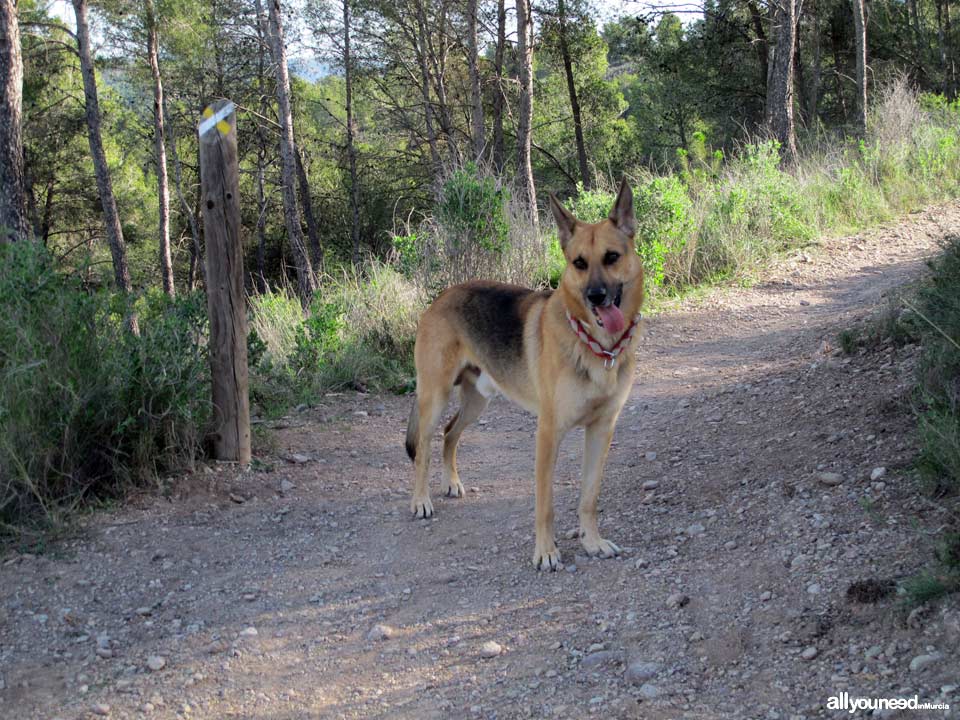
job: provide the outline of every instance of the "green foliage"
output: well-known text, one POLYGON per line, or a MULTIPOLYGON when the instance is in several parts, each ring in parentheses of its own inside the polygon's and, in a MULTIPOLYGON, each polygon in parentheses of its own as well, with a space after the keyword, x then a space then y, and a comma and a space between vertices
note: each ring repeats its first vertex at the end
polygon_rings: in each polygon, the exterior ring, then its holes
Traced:
POLYGON ((637 223, 637 248, 644 262, 648 287, 656 287, 664 284, 679 285, 685 280, 681 264, 685 254, 685 247, 695 230, 692 202, 685 184, 673 176, 653 177, 647 182, 637 185, 634 194, 637 223))
POLYGON ((480 172, 475 163, 468 163, 451 174, 443 184, 435 213, 437 219, 457 248, 467 245, 477 245, 490 252, 501 253, 506 249, 510 237, 505 208, 510 194, 493 176, 480 172))
POLYGON ((374 261, 362 272, 350 270, 337 277, 327 277, 305 316, 298 300, 288 293, 274 292, 251 298, 251 324, 248 345, 262 343, 267 347, 251 365, 251 399, 264 413, 277 414, 292 404, 315 401, 323 392, 348 387, 400 391, 410 389, 413 379, 413 350, 418 318, 426 304, 426 296, 420 288, 394 268, 374 261))
POLYGON ((149 292, 132 305, 111 292, 86 292, 76 278, 57 273, 45 249, 30 242, 0 246, 0 260, 7 269, 0 277, 0 301, 5 309, 0 321, 0 489, 0 527, 4 534, 17 534, 33 526, 57 521, 65 510, 89 498, 118 494, 131 484, 140 484, 191 463, 198 454, 209 416, 205 331, 206 315, 203 297, 189 296, 174 302, 158 292, 149 292), (126 318, 135 311, 141 331, 138 337, 128 332, 126 318))
POLYGON ((960 494, 960 238, 953 238, 941 257, 932 264, 933 275, 929 283, 919 292, 917 312, 923 332, 923 353, 920 366, 920 387, 925 407, 920 415, 921 455, 921 466, 936 493, 960 494))

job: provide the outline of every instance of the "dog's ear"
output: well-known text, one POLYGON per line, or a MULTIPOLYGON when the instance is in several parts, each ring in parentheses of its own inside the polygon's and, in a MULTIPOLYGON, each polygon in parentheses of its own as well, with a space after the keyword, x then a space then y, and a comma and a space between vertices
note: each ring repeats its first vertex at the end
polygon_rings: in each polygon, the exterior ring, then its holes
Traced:
POLYGON ((568 211, 558 200, 554 194, 550 192, 550 206, 554 217, 558 226, 558 234, 561 248, 565 250, 566 246, 573 234, 577 221, 573 214, 568 211))
POLYGON ((609 214, 609 219, 618 229, 632 239, 636 231, 636 222, 633 203, 633 194, 631 188, 624 177, 621 182, 618 194, 615 202, 609 214))

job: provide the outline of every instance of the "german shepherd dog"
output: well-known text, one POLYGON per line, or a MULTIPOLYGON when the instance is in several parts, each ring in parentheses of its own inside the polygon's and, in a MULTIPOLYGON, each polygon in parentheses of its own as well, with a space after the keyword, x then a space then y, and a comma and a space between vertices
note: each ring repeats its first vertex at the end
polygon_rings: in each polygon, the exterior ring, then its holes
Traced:
POLYGON ((551 193, 550 202, 566 263, 557 291, 538 291, 489 281, 473 281, 447 288, 424 313, 419 324, 415 345, 416 397, 407 428, 406 449, 416 468, 411 508, 415 518, 430 518, 434 512, 428 489, 430 444, 454 386, 459 386, 461 406, 444 431, 442 493, 451 498, 465 495, 456 467, 456 447, 465 428, 479 418, 493 393, 500 392, 538 416, 536 437, 535 540, 533 563, 537 569, 557 570, 562 560, 554 538, 552 479, 561 440, 572 426, 585 426, 578 536, 584 549, 592 556, 615 557, 621 548, 600 536, 597 519, 597 504, 603 470, 617 418, 632 386, 635 364, 634 349, 643 296, 643 270, 633 242, 636 227, 632 191, 624 180, 607 219, 594 225, 578 221, 551 193))

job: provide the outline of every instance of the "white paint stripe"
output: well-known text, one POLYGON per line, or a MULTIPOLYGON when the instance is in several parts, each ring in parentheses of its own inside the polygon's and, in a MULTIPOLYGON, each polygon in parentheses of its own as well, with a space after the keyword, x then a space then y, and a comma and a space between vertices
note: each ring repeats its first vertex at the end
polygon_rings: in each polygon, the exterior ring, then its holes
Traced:
POLYGON ((199 126, 199 135, 202 136, 214 128, 219 121, 229 116, 234 111, 235 107, 234 102, 228 102, 224 107, 219 110, 210 117, 203 120, 199 126))

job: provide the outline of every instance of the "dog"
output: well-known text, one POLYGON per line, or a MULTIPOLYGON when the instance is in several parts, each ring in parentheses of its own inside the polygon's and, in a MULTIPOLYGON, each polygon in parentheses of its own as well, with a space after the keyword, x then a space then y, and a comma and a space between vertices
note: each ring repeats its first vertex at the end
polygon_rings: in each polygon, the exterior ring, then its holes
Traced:
POLYGON ((465 492, 456 468, 456 450, 463 430, 480 417, 491 396, 499 392, 537 416, 535 475, 535 547, 532 560, 537 569, 556 571, 562 564, 554 536, 553 475, 560 444, 567 431, 576 426, 585 427, 579 519, 579 539, 588 555, 612 558, 622 553, 619 547, 599 534, 597 504, 604 467, 616 422, 632 386, 640 312, 644 295, 643 268, 634 243, 636 225, 631 188, 624 179, 608 218, 597 224, 581 223, 551 193, 550 202, 566 264, 557 289, 539 291, 490 281, 471 281, 445 289, 421 316, 415 343, 416 397, 407 427, 406 448, 415 468, 411 509, 415 518, 430 518, 434 512, 428 488, 430 445, 453 388, 459 387, 460 409, 444 429, 442 494, 461 498, 465 492))

